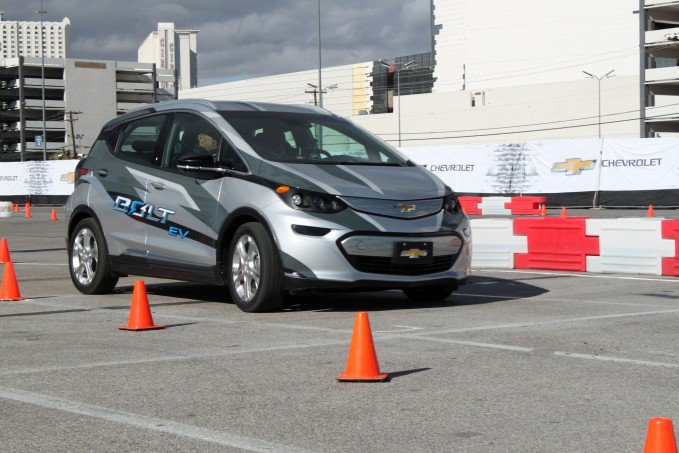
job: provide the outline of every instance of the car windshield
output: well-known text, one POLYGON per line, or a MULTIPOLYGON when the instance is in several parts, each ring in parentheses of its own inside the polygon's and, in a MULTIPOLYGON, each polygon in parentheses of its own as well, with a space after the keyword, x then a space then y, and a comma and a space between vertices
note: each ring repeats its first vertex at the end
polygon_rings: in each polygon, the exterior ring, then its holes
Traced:
POLYGON ((237 112, 219 112, 261 157, 267 160, 279 162, 311 164, 392 166, 405 166, 409 164, 407 160, 375 137, 347 121, 337 117, 326 115, 299 113, 265 112, 237 112))

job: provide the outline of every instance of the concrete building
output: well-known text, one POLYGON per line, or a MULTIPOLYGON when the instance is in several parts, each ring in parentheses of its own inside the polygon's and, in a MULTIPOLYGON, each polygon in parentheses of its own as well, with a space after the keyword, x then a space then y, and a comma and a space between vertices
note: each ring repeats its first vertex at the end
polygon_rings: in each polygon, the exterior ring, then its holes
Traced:
POLYGON ((641 57, 640 84, 640 103, 642 107, 641 128, 641 136, 668 135, 676 135, 679 131, 679 1, 657 0, 641 0, 639 22, 640 34, 644 52, 641 57))
MULTIPOLYGON (((152 31, 138 48, 138 62, 155 64, 158 69, 177 70, 178 90, 183 90, 197 87, 198 82, 197 71, 197 36, 198 30, 185 30, 175 29, 174 23, 159 22, 157 31, 152 31)), ((174 90, 174 85, 164 81, 162 88, 174 90)))
MULTIPOLYGON (((212 85, 179 92, 179 98, 202 98, 216 100, 235 100, 292 104, 318 104, 318 70, 303 71, 212 85)), ((355 64, 323 68, 322 73, 323 107, 344 116, 368 114, 372 107, 372 75, 373 61, 355 64)))
POLYGON ((583 79, 585 70, 598 76, 614 69, 618 76, 639 75, 639 15, 634 13, 639 9, 639 0, 579 0, 557 1, 533 0, 432 0, 435 91, 483 90, 498 87, 550 83, 583 79))
POLYGON ((22 56, 31 57, 42 57, 41 46, 46 58, 66 58, 68 54, 68 34, 70 26, 69 18, 65 18, 60 22, 43 22, 42 37, 43 42, 41 43, 40 21, 7 21, 4 17, 4 13, 0 11, 0 63, 4 59, 22 56))
MULTIPOLYGON (((174 71, 155 69, 153 65, 146 63, 113 61, 45 58, 45 95, 47 152, 51 154, 86 154, 104 123, 116 116, 140 105, 174 98, 173 93, 158 87, 158 83, 174 83, 174 71)), ((0 68, 0 160, 21 160, 42 159, 42 146, 35 144, 35 136, 42 135, 41 59, 34 57, 8 58, 0 68)))

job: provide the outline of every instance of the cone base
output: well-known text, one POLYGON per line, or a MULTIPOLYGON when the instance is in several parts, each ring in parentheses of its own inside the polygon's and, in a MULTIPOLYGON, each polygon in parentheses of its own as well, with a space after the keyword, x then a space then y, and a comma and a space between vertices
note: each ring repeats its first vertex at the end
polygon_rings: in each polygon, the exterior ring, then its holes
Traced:
POLYGON ((140 327, 124 326, 120 326, 118 330, 136 331, 153 330, 163 329, 166 327, 163 325, 153 325, 155 326, 140 327))
POLYGON ((6 298, 0 298, 0 302, 5 302, 18 301, 27 300, 27 298, 21 297, 19 298, 10 298, 12 299, 6 298))
POLYGON ((375 376, 365 376, 361 377, 357 376, 347 376, 346 373, 342 373, 336 377, 338 381, 347 382, 367 382, 384 381, 389 377, 388 373, 373 375, 375 376))

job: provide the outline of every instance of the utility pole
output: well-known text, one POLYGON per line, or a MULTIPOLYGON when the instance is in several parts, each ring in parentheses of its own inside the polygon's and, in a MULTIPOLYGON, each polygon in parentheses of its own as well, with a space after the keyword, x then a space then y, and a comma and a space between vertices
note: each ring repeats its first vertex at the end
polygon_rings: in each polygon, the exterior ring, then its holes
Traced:
POLYGON ((76 141, 75 143, 76 137, 74 131, 74 123, 78 119, 74 119, 74 115, 83 114, 79 111, 68 111, 64 113, 69 116, 66 121, 70 123, 70 130, 72 142, 72 146, 73 158, 77 158, 76 141))
POLYGON ((314 105, 318 107, 318 100, 317 95, 327 94, 329 89, 330 90, 338 88, 337 84, 334 84, 325 88, 321 90, 319 90, 317 85, 314 85, 310 83, 307 83, 308 86, 312 88, 313 89, 309 89, 305 90, 305 93, 312 94, 313 94, 314 98, 314 105))
POLYGON ((46 124, 45 94, 45 60, 44 52, 45 54, 44 36, 43 17, 46 12, 44 9, 44 0, 41 0, 41 9, 35 12, 40 15, 40 35, 41 57, 41 67, 42 89, 42 131, 43 161, 46 161, 47 149, 46 124))

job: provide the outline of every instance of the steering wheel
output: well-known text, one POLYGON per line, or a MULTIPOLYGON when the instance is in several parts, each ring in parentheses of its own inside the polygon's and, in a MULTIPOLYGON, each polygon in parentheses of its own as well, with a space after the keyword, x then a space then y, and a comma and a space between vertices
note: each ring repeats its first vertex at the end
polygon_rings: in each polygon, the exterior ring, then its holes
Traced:
POLYGON ((329 158, 333 156, 328 152, 324 150, 319 149, 317 148, 305 147, 301 149, 300 157, 303 158, 312 158, 318 156, 324 156, 325 158, 329 158))

